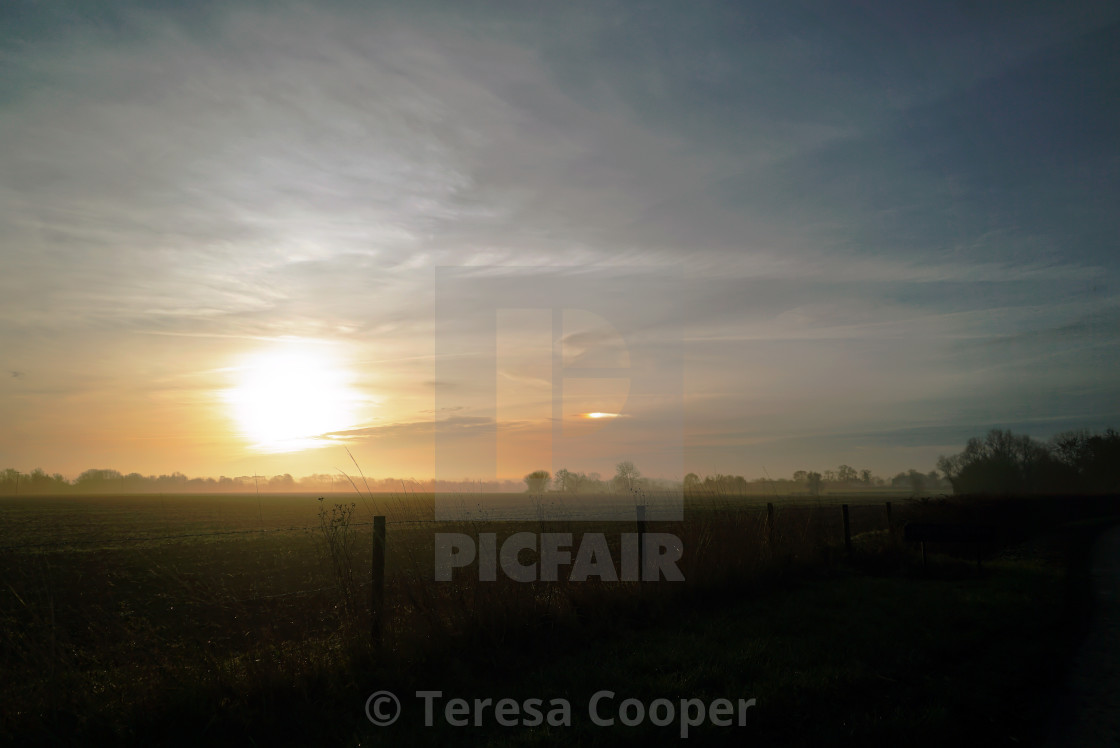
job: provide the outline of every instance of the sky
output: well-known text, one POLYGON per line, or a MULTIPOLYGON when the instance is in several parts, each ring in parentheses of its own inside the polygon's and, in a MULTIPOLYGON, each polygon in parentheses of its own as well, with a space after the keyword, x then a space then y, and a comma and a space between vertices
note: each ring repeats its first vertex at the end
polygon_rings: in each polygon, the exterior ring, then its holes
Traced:
POLYGON ((730 473, 756 477, 848 464, 888 476, 905 468, 933 469, 936 459, 995 426, 1044 438, 1064 429, 1120 426, 1120 210, 1120 6, 1110 2, 736 2, 94 3, 14 1, 0 8, 0 464, 76 476, 86 468, 197 475, 305 474, 351 468, 347 448, 370 476, 518 477, 533 468, 611 472, 626 458, 648 475, 730 473))

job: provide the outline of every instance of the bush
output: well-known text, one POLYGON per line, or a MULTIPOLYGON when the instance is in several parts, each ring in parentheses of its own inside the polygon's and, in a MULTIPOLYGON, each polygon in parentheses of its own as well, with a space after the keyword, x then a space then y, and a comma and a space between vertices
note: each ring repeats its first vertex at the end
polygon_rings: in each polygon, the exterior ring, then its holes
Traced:
POLYGON ((983 440, 975 437, 969 440, 964 450, 956 455, 938 458, 938 467, 951 482, 956 494, 1009 494, 1107 493, 1120 491, 1120 434, 1110 429, 1103 435, 1091 435, 1087 432, 1068 432, 1057 436, 1048 443, 1041 443, 1026 435, 1015 435, 1008 431, 993 428, 983 440))

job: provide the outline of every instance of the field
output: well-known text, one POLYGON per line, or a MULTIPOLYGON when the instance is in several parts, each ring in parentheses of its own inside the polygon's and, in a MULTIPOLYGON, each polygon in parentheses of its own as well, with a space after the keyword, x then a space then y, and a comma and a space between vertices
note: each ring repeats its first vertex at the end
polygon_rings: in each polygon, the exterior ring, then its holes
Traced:
MULTIPOLYGON (((685 583, 587 582, 479 582, 463 569, 450 584, 432 581, 433 531, 496 532, 499 542, 516 531, 571 532, 577 547, 584 532, 603 532, 616 554, 621 533, 635 532, 635 522, 490 521, 435 522, 431 495, 243 495, 15 497, 0 499, 0 635, 4 640, 1 737, 63 743, 100 739, 120 743, 269 742, 351 744, 404 731, 372 733, 361 704, 378 683, 495 697, 532 690, 548 697, 551 685, 578 700, 600 681, 654 695, 657 689, 710 694, 755 691, 765 705, 746 735, 786 736, 782 723, 807 709, 818 715, 849 715, 852 734, 890 734, 916 719, 938 735, 973 707, 940 692, 936 678, 958 679, 968 694, 984 686, 1053 677, 1061 651, 1044 643, 1069 623, 1063 583, 1065 545, 1052 531, 1057 522, 1103 513, 1100 504, 1019 501, 1005 504, 893 500, 893 521, 1003 517, 999 550, 980 575, 967 560, 938 555, 932 580, 886 524, 885 497, 772 498, 775 522, 768 526, 765 497, 689 496, 683 523, 649 522, 649 532, 675 532, 683 541, 685 583), (371 515, 387 516, 384 635, 377 647, 370 642, 371 515), (851 503, 852 554, 844 548, 841 500, 851 503), (937 657, 967 644, 975 663, 937 657), (895 683, 914 676, 901 701, 895 683), (852 702, 860 692, 881 704, 852 702)), ((443 744, 459 739, 515 740, 509 731, 465 734, 434 729, 409 735, 410 743, 443 744)), ((620 741, 616 731, 571 727, 584 743, 620 741)), ((549 745, 549 731, 521 729, 516 740, 549 745)), ((1011 707, 1012 723, 1032 730, 1031 708, 1011 707)), ((799 733, 819 739, 836 727, 828 721, 819 730, 799 733)))

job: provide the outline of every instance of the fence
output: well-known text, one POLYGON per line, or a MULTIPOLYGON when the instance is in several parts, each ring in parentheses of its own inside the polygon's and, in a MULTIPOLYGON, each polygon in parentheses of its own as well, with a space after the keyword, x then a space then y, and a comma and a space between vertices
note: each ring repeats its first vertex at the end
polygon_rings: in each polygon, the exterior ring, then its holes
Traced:
MULTIPOLYGON (((821 505, 801 504, 776 506, 774 502, 767 502, 763 515, 761 505, 741 508, 744 513, 764 516, 762 542, 770 558, 776 558, 778 518, 786 508, 802 511, 809 510, 817 513, 826 521, 821 525, 827 537, 834 537, 837 544, 842 540, 846 554, 850 557, 853 552, 853 525, 864 530, 892 530, 892 502, 858 505, 841 504, 821 505)), ((430 519, 411 519, 389 520, 383 515, 376 515, 369 521, 358 521, 347 524, 349 528, 360 529, 370 528, 370 567, 368 580, 354 585, 354 590, 368 590, 370 640, 377 646, 382 642, 388 617, 386 587, 387 552, 392 538, 388 528, 438 526, 449 527, 451 523, 430 519)), ((321 525, 290 525, 281 527, 164 534, 147 534, 102 538, 30 543, 0 546, 0 552, 9 553, 55 548, 124 546, 128 544, 161 543, 199 539, 279 535, 284 533, 303 532, 315 533, 323 529, 321 525)), ((280 598, 309 596, 332 591, 337 585, 327 585, 235 598, 240 602, 255 602, 280 598)), ((633 526, 637 534, 638 568, 643 570, 644 537, 649 530, 646 507, 639 505, 635 509, 633 526)))

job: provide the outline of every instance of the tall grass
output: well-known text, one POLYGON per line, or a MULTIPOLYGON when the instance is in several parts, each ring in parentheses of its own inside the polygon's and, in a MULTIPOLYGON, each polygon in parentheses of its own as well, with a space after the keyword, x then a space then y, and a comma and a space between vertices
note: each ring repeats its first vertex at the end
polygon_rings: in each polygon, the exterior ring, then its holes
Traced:
POLYGON ((340 618, 347 625, 353 625, 357 616, 358 593, 354 570, 354 559, 357 540, 352 527, 352 521, 356 504, 336 504, 327 509, 324 498, 320 497, 318 518, 324 556, 337 587, 340 618))

